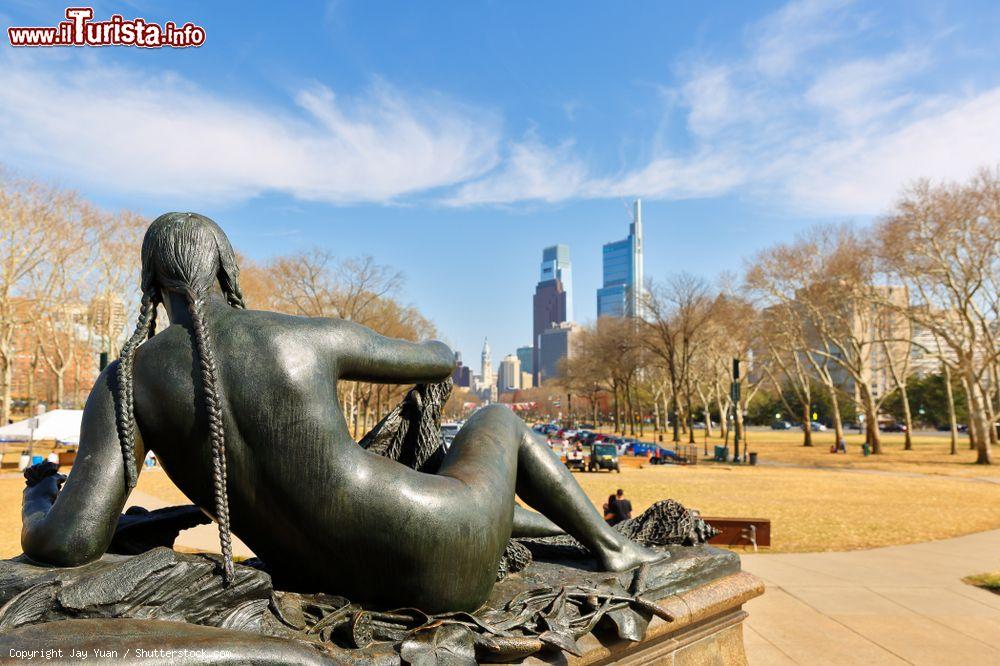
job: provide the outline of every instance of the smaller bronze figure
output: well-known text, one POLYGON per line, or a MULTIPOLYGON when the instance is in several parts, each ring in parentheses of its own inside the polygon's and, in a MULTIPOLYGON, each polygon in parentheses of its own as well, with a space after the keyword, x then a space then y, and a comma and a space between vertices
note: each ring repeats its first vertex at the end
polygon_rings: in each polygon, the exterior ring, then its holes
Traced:
POLYGON ((445 380, 452 370, 452 352, 441 342, 416 343, 390 339, 347 321, 246 310, 240 289, 235 255, 223 231, 210 219, 191 213, 168 213, 152 222, 142 246, 142 304, 137 326, 117 361, 102 372, 85 406, 78 460, 61 490, 59 478, 50 475, 24 491, 22 546, 31 559, 61 567, 93 561, 106 551, 146 451, 153 450, 170 479, 199 507, 218 521, 225 564, 231 568, 230 529, 246 542, 281 580, 302 588, 346 595, 353 600, 391 607, 414 606, 431 612, 476 609, 492 590, 501 553, 512 535, 536 536, 554 530, 553 523, 584 545, 607 571, 621 571, 661 557, 610 528, 557 457, 507 407, 491 406, 478 411, 459 432, 436 474, 423 473, 363 449, 351 438, 337 395, 337 380, 425 384, 445 380), (154 335, 157 304, 163 304, 171 325, 154 335), (515 494, 546 517, 515 509, 515 494))

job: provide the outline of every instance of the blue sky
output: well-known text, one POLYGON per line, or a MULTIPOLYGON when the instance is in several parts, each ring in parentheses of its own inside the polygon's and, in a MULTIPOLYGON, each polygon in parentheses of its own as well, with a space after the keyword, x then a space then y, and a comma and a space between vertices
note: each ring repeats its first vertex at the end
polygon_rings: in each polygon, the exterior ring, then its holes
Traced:
MULTIPOLYGON (((888 209, 899 189, 914 178, 959 179, 1000 160, 1000 9, 998 2, 857 2, 813 0, 786 3, 548 2, 339 2, 323 3, 145 2, 95 3, 95 15, 197 23, 207 29, 207 44, 197 49, 74 48, 0 50, 0 162, 20 173, 71 187, 109 208, 133 208, 152 216, 167 210, 196 210, 217 219, 243 253, 259 259, 320 244, 345 257, 368 254, 406 274, 403 298, 432 318, 444 338, 476 366, 483 336, 490 337, 495 359, 530 341, 531 300, 543 246, 559 242, 571 246, 577 319, 593 319, 602 243, 627 235, 627 200, 644 197, 647 276, 658 280, 683 269, 710 278, 741 270, 745 256, 821 221, 868 221, 888 209)), ((55 25, 66 4, 0 1, 0 24, 55 25)))

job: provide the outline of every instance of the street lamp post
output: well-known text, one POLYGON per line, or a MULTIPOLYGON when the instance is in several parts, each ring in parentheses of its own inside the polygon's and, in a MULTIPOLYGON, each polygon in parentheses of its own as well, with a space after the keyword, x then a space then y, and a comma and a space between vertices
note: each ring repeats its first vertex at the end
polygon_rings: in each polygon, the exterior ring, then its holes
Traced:
POLYGON ((731 395, 733 404, 734 424, 734 452, 733 461, 739 463, 741 434, 740 403, 740 360, 737 358, 733 358, 732 373, 731 395))

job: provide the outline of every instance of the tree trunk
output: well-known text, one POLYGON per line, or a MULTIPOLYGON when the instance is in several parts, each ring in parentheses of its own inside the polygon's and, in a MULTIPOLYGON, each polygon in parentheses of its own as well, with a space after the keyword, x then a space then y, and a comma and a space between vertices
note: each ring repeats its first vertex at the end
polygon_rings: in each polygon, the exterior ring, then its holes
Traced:
POLYGON ((987 423, 979 384, 972 375, 971 370, 967 369, 966 383, 969 387, 969 426, 970 434, 974 439, 977 452, 976 464, 991 464, 991 452, 990 437, 987 429, 993 427, 992 423, 987 423))
POLYGON ((653 402, 654 418, 654 435, 658 438, 658 441, 662 441, 662 438, 660 438, 660 416, 659 403, 654 396, 653 402))
POLYGON ((64 369, 53 373, 55 376, 55 406, 58 410, 63 407, 64 391, 64 369))
POLYGON ((803 420, 802 424, 804 437, 803 442, 803 446, 808 447, 812 447, 811 415, 809 410, 810 406, 809 404, 803 404, 802 409, 803 420))
POLYGON ((717 408, 720 418, 720 437, 728 444, 728 429, 727 416, 721 399, 716 391, 716 400, 717 408))
POLYGON ((983 389, 982 392, 986 418, 988 439, 991 445, 998 445, 997 436, 998 436, 996 424, 997 420, 997 415, 992 402, 992 397, 987 389, 983 389))
POLYGON ((881 446, 880 433, 878 426, 877 417, 878 411, 873 397, 870 388, 867 384, 861 383, 860 387, 866 420, 866 425, 867 439, 870 445, 872 454, 882 454, 881 446))
POLYGON ((693 426, 694 422, 693 417, 693 407, 690 389, 689 387, 686 397, 687 420, 688 428, 689 444, 693 445, 696 444, 696 440, 693 426))
POLYGON ((837 395, 836 390, 833 386, 829 386, 829 391, 831 403, 835 440, 835 444, 839 445, 844 438, 844 433, 841 413, 839 405, 839 399, 837 395))
POLYGON ((903 410, 904 418, 904 425, 906 430, 904 434, 904 450, 908 451, 912 450, 912 417, 911 410, 908 398, 906 383, 898 383, 903 410))
POLYGON ((946 395, 949 419, 950 431, 950 455, 957 455, 957 423, 954 400, 950 367, 946 364, 942 363, 944 378, 946 386, 946 395))
POLYGON ((680 425, 681 419, 679 399, 678 395, 674 393, 672 401, 674 409, 673 416, 673 429, 672 440, 675 444, 675 448, 680 442, 680 425))
POLYGON ((620 405, 617 382, 613 382, 612 387, 612 397, 614 405, 614 432, 620 432, 620 405))
POLYGON ((0 365, 2 365, 2 372, 0 372, 0 426, 5 425, 10 421, 11 411, 12 369, 12 365, 9 360, 9 356, 3 355, 0 358, 0 365))
POLYGON ((746 447, 749 442, 749 438, 748 429, 744 420, 743 415, 748 412, 748 399, 744 393, 741 399, 743 403, 738 415, 741 436, 744 446, 744 452, 748 451, 746 447))
POLYGON ((625 405, 627 412, 626 424, 628 425, 629 432, 629 436, 634 437, 635 435, 634 414, 634 410, 632 402, 632 392, 628 383, 625 384, 625 405))

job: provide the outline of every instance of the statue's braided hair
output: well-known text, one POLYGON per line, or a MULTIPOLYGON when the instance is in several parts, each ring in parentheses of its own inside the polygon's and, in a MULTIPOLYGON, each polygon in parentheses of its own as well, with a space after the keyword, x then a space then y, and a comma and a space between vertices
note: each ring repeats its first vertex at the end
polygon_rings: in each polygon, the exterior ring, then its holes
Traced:
POLYGON ((122 449, 126 473, 127 488, 131 490, 137 483, 137 471, 135 463, 135 429, 133 387, 133 364, 135 352, 140 343, 150 334, 156 308, 156 303, 152 294, 143 293, 138 322, 134 333, 121 349, 117 371, 117 390, 116 401, 120 404, 117 413, 117 430, 122 449))
POLYGON ((200 365, 202 382, 205 397, 212 451, 213 486, 217 521, 219 525, 221 549, 223 557, 224 577, 228 582, 233 576, 231 538, 227 490, 227 475, 225 455, 225 440, 220 391, 210 336, 205 324, 201 297, 190 291, 187 295, 193 328, 193 337, 200 365))
POLYGON ((117 428, 125 465, 128 489, 135 487, 137 476, 135 461, 135 424, 133 382, 133 364, 136 351, 142 342, 155 334, 156 310, 163 288, 181 293, 186 297, 192 324, 191 336, 199 367, 206 408, 211 447, 215 516, 219 526, 221 548, 223 556, 223 580, 228 584, 233 578, 231 535, 228 499, 224 428, 222 407, 223 395, 219 381, 211 339, 204 315, 203 298, 217 281, 228 303, 235 308, 244 309, 245 305, 238 279, 239 272, 234 251, 222 230, 208 218, 192 213, 168 213, 156 219, 147 231, 142 246, 142 300, 136 330, 122 348, 117 371, 117 428))

